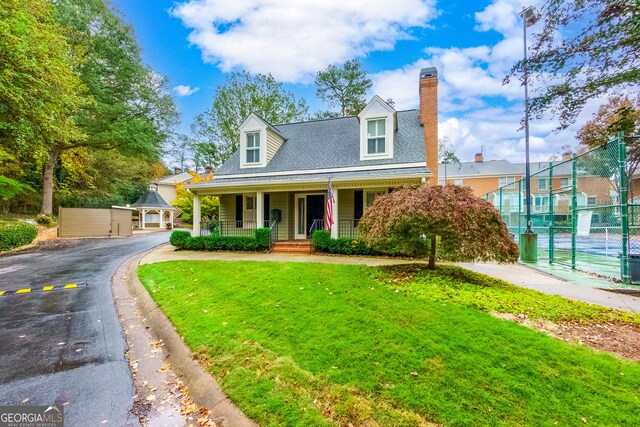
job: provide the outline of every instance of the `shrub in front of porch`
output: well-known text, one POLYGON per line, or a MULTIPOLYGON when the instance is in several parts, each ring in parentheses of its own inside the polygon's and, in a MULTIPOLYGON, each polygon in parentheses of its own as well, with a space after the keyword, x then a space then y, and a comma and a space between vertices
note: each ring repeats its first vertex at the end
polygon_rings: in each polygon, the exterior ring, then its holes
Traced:
POLYGON ((267 250, 269 246, 269 229, 265 228, 255 230, 255 237, 245 236, 224 236, 216 235, 192 237, 189 232, 183 231, 174 231, 170 238, 170 243, 179 249, 192 250, 231 251, 256 251, 267 250))
POLYGON ((325 253, 349 255, 375 255, 379 252, 375 251, 367 245, 361 239, 341 238, 335 239, 331 237, 330 233, 325 230, 316 230, 312 237, 312 244, 315 251, 325 253))

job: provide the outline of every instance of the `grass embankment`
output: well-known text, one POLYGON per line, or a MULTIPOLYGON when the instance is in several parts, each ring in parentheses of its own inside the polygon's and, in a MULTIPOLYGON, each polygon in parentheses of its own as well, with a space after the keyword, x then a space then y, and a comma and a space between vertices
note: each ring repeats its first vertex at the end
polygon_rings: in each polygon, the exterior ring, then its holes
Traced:
POLYGON ((336 424, 399 426, 436 424, 477 426, 546 425, 640 425, 640 366, 584 347, 571 345, 480 311, 526 312, 530 316, 554 319, 607 320, 636 320, 623 314, 525 290, 450 266, 429 273, 415 268, 376 269, 359 266, 291 263, 191 261, 141 265, 139 273, 143 282, 190 347, 201 355, 202 360, 241 410, 262 425, 314 426, 336 424))

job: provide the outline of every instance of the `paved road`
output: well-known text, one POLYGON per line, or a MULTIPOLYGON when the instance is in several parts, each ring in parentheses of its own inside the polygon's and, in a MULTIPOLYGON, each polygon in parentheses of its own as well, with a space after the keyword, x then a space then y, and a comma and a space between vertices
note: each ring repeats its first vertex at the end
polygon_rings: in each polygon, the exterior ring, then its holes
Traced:
POLYGON ((88 284, 74 289, 66 289, 0 296, 0 405, 30 404, 35 405, 65 405, 65 425, 70 426, 85 426, 105 424, 119 426, 139 424, 136 418, 129 415, 134 389, 129 366, 125 358, 125 343, 121 326, 116 315, 110 287, 111 276, 122 261, 136 253, 142 252, 168 240, 168 233, 151 233, 124 239, 96 239, 59 242, 10 255, 0 257, 0 290, 15 290, 23 288, 41 288, 48 285, 60 286, 69 283, 88 284))

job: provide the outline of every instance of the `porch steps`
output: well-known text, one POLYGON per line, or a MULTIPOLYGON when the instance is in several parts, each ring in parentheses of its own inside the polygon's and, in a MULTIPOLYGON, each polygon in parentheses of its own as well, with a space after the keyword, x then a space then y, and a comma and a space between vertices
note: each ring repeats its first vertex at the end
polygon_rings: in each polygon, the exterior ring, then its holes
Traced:
POLYGON ((310 254, 312 251, 311 241, 307 240, 300 240, 298 241, 281 241, 274 243, 271 253, 275 253, 300 254, 310 254))

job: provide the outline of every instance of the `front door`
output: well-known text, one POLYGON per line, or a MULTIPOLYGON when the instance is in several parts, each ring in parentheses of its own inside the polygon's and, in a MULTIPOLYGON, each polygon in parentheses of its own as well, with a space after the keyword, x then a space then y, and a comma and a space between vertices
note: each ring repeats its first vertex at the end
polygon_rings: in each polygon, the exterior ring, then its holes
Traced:
POLYGON ((295 205, 294 238, 297 240, 309 239, 310 235, 309 230, 312 226, 315 219, 324 219, 324 200, 325 196, 322 194, 296 194, 294 200, 295 205))
MULTIPOLYGON (((307 213, 306 217, 307 225, 306 227, 307 231, 307 238, 311 238, 312 232, 311 228, 313 225, 314 220, 324 220, 324 195, 307 195, 307 213)), ((324 224, 321 222, 320 224, 316 224, 316 229, 320 229, 324 228, 324 224)))

